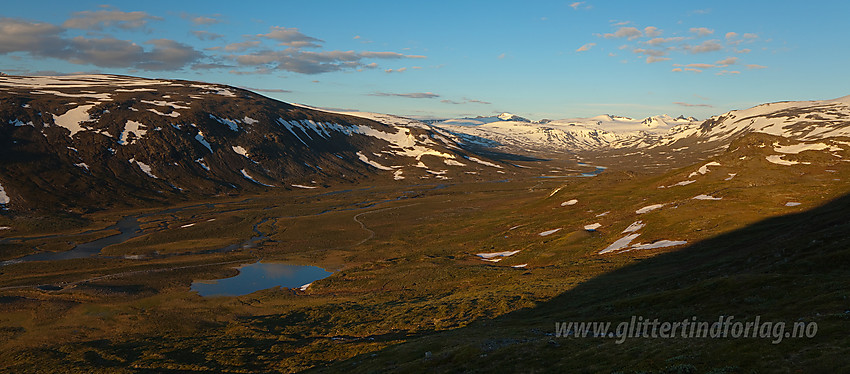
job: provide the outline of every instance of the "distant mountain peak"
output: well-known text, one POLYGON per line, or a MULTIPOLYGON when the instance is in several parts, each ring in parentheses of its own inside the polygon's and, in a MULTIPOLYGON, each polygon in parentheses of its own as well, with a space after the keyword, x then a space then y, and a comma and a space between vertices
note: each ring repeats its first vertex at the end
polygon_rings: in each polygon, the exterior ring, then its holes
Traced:
POLYGON ((527 119, 510 113, 505 112, 498 115, 497 118, 504 121, 508 121, 527 122, 531 122, 527 119))

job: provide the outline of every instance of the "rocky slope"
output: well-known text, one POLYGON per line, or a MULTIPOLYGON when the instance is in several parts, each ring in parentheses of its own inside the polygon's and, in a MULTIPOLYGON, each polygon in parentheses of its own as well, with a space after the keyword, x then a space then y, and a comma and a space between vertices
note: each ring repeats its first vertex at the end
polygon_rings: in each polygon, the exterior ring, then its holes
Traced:
POLYGON ((311 188, 360 181, 377 176, 381 181, 458 178, 502 171, 500 163, 472 155, 447 138, 417 124, 385 124, 372 120, 295 106, 234 87, 196 82, 147 79, 109 75, 55 77, 0 77, 0 204, 5 210, 64 209, 73 211, 191 199, 200 197, 277 188, 311 188))

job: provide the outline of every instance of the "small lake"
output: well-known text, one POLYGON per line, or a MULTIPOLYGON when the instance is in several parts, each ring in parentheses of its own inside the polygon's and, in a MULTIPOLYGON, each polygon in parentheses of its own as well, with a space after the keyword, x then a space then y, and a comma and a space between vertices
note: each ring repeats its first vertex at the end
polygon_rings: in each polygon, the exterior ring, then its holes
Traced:
MULTIPOLYGON (((561 178, 584 177, 593 177, 598 175, 605 171, 608 167, 596 166, 592 166, 596 169, 590 172, 585 172, 578 175, 562 175, 564 176, 548 175, 540 176, 537 178, 561 178)), ((580 166, 590 166, 592 165, 580 164, 580 166)))
POLYGON ((249 294, 261 290, 276 287, 298 288, 331 275, 333 273, 314 266, 296 265, 280 263, 271 263, 258 262, 237 267, 239 274, 233 277, 214 280, 200 280, 192 282, 191 289, 204 297, 217 296, 239 296, 249 294))

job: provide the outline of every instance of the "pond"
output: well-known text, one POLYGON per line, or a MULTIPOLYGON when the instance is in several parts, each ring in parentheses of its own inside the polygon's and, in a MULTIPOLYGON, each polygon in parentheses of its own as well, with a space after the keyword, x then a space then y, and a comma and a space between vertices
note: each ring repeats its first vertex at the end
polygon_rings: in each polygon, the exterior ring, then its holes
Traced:
POLYGON ((333 273, 314 266, 296 265, 281 263, 267 263, 259 261, 255 263, 242 265, 238 268, 239 274, 233 277, 214 280, 200 280, 192 282, 191 289, 204 297, 217 296, 239 296, 249 294, 261 290, 276 287, 299 288, 331 275, 333 273))

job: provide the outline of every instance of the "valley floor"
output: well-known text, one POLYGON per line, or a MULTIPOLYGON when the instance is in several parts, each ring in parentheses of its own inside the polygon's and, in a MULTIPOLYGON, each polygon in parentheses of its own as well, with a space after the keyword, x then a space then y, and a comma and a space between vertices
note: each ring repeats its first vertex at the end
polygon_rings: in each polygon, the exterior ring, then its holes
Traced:
POLYGON ((46 217, 0 223, 11 227, 0 246, 0 260, 13 260, 34 252, 59 252, 124 231, 124 240, 104 246, 99 256, 52 261, 12 262, 0 267, 0 363, 2 371, 164 372, 433 371, 742 372, 830 371, 847 367, 848 290, 847 199, 850 164, 830 159, 814 159, 810 164, 778 165, 744 147, 703 163, 662 173, 642 173, 614 167, 592 177, 516 177, 506 180, 462 183, 358 186, 349 189, 277 192, 146 210, 96 213, 57 232, 44 229, 46 217), (556 321, 627 321, 632 316, 678 321, 695 316, 710 322, 723 314, 740 319, 817 322, 817 336, 772 344, 770 339, 636 339, 617 344, 614 340, 555 337, 556 321), (203 297, 190 289, 193 282, 237 275, 236 267, 260 261, 317 266, 334 273, 303 288, 273 288, 233 297, 203 297), (110 227, 125 217, 135 218, 138 226, 110 227))

